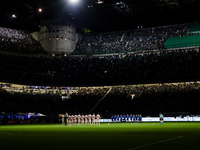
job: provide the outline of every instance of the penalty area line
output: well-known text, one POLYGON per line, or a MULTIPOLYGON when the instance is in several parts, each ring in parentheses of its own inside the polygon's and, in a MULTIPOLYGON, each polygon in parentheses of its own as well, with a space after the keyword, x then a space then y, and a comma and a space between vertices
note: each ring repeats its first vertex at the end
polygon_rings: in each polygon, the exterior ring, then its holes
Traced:
POLYGON ((164 140, 151 143, 143 145, 136 147, 128 149, 126 150, 133 150, 141 148, 148 146, 149 146, 161 143, 166 142, 177 139, 181 138, 184 136, 179 136, 177 137, 176 137, 164 140))

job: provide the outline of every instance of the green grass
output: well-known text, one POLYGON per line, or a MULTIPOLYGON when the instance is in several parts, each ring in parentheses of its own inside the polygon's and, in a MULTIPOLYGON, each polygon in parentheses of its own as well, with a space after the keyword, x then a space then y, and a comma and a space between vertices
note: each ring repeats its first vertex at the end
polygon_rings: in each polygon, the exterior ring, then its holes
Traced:
POLYGON ((39 125, 0 125, 0 150, 42 150, 46 149, 51 150, 80 150, 84 149, 91 150, 89 149, 96 150, 136 150, 134 149, 143 150, 147 149, 150 150, 190 150, 200 149, 200 123, 191 122, 181 123, 173 123, 165 122, 165 124, 161 125, 158 123, 146 123, 102 124, 99 126, 62 126, 61 124, 39 125))

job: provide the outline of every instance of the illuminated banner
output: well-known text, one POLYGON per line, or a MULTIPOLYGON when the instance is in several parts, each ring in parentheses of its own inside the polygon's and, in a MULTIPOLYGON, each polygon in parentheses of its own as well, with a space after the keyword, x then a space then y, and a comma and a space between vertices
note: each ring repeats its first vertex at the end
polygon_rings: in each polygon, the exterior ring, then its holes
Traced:
MULTIPOLYGON (((112 122, 112 120, 110 119, 100 119, 100 122, 112 122)), ((97 122, 96 118, 95 121, 96 122, 97 122)))
MULTIPOLYGON (((169 122, 187 122, 200 121, 200 117, 164 117, 164 121, 169 122)), ((158 117, 143 117, 142 120, 142 122, 159 122, 160 120, 160 118, 158 117)), ((110 122, 114 122, 110 119, 100 119, 100 122, 105 122, 109 123, 110 122)), ((120 121, 114 121, 117 122, 122 122, 120 121)), ((130 123, 130 120, 129 121, 130 123)))
MULTIPOLYGON (((173 122, 187 122, 196 121, 200 121, 200 117, 164 117, 164 121, 173 122)), ((160 121, 159 117, 143 117, 142 120, 142 122, 156 122, 160 121)))

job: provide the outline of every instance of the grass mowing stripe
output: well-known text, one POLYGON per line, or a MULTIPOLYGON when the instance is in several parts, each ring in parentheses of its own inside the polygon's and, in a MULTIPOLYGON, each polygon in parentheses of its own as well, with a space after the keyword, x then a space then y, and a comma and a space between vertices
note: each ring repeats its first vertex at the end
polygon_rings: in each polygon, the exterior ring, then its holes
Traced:
POLYGON ((149 146, 161 143, 166 142, 177 139, 181 138, 184 136, 180 136, 176 137, 164 140, 155 142, 153 143, 151 143, 140 146, 128 149, 126 150, 133 150, 141 148, 148 146, 149 146))

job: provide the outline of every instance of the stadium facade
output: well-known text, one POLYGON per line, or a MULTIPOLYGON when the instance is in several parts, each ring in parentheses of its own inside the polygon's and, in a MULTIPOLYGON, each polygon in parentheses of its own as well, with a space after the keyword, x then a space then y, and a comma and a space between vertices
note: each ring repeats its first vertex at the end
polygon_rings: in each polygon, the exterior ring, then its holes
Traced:
POLYGON ((74 51, 76 46, 76 42, 78 38, 76 32, 76 27, 71 23, 58 23, 54 21, 50 20, 51 21, 43 21, 41 24, 39 34, 39 41, 43 49, 47 51, 49 53, 62 53, 69 54, 74 51))

